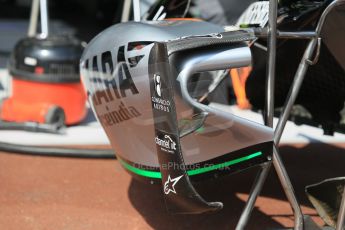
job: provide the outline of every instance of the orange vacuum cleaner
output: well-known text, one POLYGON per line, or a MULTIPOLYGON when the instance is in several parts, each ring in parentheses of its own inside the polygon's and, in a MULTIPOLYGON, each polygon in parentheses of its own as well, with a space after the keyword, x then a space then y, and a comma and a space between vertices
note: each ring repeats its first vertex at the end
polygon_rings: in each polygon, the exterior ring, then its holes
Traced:
POLYGON ((24 122, 29 121, 50 124, 62 120, 65 124, 70 125, 80 122, 86 116, 86 96, 80 81, 79 70, 79 59, 81 55, 82 49, 81 43, 77 40, 69 37, 50 37, 45 39, 33 38, 27 38, 20 41, 16 46, 11 57, 9 67, 9 71, 12 78, 12 88, 11 97, 5 100, 2 105, 1 114, 1 119, 7 121, 24 122))
POLYGON ((38 36, 25 38, 19 41, 12 52, 8 68, 9 72, 12 77, 12 83, 10 89, 10 96, 2 101, 0 116, 2 127, 8 127, 17 128, 24 124, 24 128, 35 123, 35 127, 50 127, 46 125, 53 125, 55 128, 78 123, 84 119, 87 111, 86 106, 86 95, 81 83, 79 72, 79 62, 83 49, 81 41, 70 36, 47 36, 48 32, 43 36, 38 36))

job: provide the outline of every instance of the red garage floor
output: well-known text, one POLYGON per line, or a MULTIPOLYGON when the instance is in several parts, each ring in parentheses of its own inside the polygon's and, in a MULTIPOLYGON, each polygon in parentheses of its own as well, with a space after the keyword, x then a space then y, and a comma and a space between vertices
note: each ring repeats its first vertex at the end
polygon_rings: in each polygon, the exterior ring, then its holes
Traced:
MULTIPOLYGON (((195 216, 172 216, 166 213, 160 187, 148 186, 135 181, 123 170, 115 160, 98 160, 37 157, 5 154, 0 153, 0 229, 44 229, 57 230, 121 229, 234 229, 237 220, 242 209, 256 171, 255 169, 215 181, 206 183, 197 187, 202 195, 208 200, 219 200, 224 202, 225 208, 218 213, 195 216)), ((344 175, 345 152, 343 148, 322 144, 313 144, 305 146, 282 146, 281 151, 305 214, 311 215, 318 223, 322 224, 304 194, 304 186, 321 180, 325 178, 344 175)), ((293 220, 291 211, 276 177, 275 173, 271 173, 260 198, 257 203, 248 229, 263 229, 280 228, 284 226, 293 226, 293 220)))

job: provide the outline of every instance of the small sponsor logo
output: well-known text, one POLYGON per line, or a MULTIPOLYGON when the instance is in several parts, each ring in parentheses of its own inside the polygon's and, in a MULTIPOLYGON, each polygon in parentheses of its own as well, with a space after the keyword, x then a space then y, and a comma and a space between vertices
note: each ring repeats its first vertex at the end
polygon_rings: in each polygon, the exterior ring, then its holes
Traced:
POLYGON ((154 75, 155 91, 157 96, 161 97, 161 76, 157 74, 154 74, 154 75))
POLYGON ((122 101, 119 106, 116 109, 116 106, 111 106, 111 110, 107 105, 106 108, 106 113, 98 115, 98 117, 101 123, 106 126, 111 126, 119 124, 128 120, 134 119, 135 118, 141 116, 141 113, 133 106, 126 106, 122 101))
POLYGON ((183 176, 183 175, 176 177, 172 179, 171 178, 169 174, 168 179, 164 184, 164 192, 167 196, 170 192, 177 194, 176 189, 175 191, 175 186, 178 182, 183 176))
POLYGON ((163 86, 162 77, 158 74, 154 74, 153 76, 155 93, 153 97, 152 95, 151 101, 152 99, 153 108, 160 111, 166 112, 170 112, 171 110, 170 106, 171 104, 170 100, 165 100, 167 99, 162 98, 162 84, 163 86))
POLYGON ((169 112, 171 111, 170 107, 171 103, 169 100, 165 100, 161 98, 157 97, 152 97, 151 100, 152 98, 153 107, 154 109, 159 110, 165 112, 169 112))
POLYGON ((155 138, 155 143, 162 148, 160 149, 166 152, 173 153, 177 150, 176 147, 176 142, 168 135, 164 135, 164 139, 160 139, 157 135, 155 138))

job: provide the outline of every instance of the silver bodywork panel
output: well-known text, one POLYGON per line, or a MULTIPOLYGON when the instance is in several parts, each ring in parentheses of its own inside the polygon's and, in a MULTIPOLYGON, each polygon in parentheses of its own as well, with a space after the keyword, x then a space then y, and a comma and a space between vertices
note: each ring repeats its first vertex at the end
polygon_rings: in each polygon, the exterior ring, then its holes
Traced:
MULTIPOLYGON (((106 30, 93 39, 87 47, 81 59, 81 75, 85 86, 88 92, 89 100, 110 141, 118 156, 136 164, 152 167, 159 167, 157 158, 152 107, 152 100, 150 92, 150 82, 148 70, 150 51, 153 45, 149 42, 160 41, 168 41, 182 37, 218 33, 223 32, 223 28, 204 22, 174 21, 159 22, 142 23, 132 22, 115 25, 106 30)), ((207 52, 201 57, 195 57, 185 63, 185 67, 176 78, 174 88, 178 123, 190 120, 195 113, 195 109, 204 111, 208 114, 202 127, 193 133, 181 138, 183 156, 187 165, 195 164, 213 159, 238 150, 261 143, 271 142, 273 138, 273 130, 264 126, 216 109, 195 102, 186 89, 189 79, 193 73, 198 72, 250 65, 251 57, 248 47, 216 53, 207 52)))

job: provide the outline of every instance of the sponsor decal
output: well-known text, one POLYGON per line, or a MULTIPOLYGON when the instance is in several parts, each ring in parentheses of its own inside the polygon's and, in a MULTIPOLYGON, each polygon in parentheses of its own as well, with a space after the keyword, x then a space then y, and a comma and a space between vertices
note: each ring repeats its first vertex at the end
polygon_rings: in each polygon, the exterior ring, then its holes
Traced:
POLYGON ((167 99, 162 98, 162 79, 160 75, 158 74, 154 74, 153 76, 155 92, 154 96, 152 96, 151 101, 152 99, 153 107, 154 109, 159 110, 165 112, 170 112, 171 110, 170 105, 171 107, 171 103, 170 100, 165 100, 167 99))
POLYGON ((117 109, 109 111, 109 108, 107 105, 106 108, 108 111, 107 113, 103 114, 98 116, 101 123, 105 125, 106 126, 112 126, 131 119, 137 117, 141 116, 141 114, 135 107, 131 106, 126 107, 123 102, 121 102, 117 109))
MULTIPOLYGON (((126 62, 124 53, 125 51, 125 46, 120 46, 118 52, 117 57, 117 61, 115 62, 110 51, 106 51, 100 55, 101 62, 96 61, 98 57, 97 55, 90 58, 85 61, 85 67, 87 76, 92 87, 96 89, 96 91, 94 94, 93 101, 94 105, 101 105, 104 103, 108 103, 117 99, 125 98, 130 92, 132 95, 139 94, 139 92, 129 71, 129 68, 126 62), (114 68, 116 62, 119 68, 114 68)), ((88 92, 88 95, 92 95, 92 92, 88 92)))
POLYGON ((162 151, 170 153, 174 153, 177 150, 176 147, 177 146, 176 141, 174 141, 170 135, 165 134, 163 139, 158 136, 155 137, 155 143, 159 146, 162 151))
POLYGON ((168 100, 166 100, 156 97, 152 97, 153 108, 157 110, 159 110, 165 112, 169 112, 171 111, 170 104, 171 106, 171 102, 168 100))
POLYGON ((183 175, 176 177, 172 179, 171 178, 169 174, 168 179, 164 184, 164 192, 167 196, 170 192, 177 194, 175 188, 175 186, 178 182, 183 176, 183 175))
POLYGON ((154 75, 155 91, 157 96, 160 97, 161 97, 161 76, 157 74, 154 74, 154 75))
POLYGON ((99 120, 106 126, 112 126, 131 119, 141 116, 141 113, 133 106, 127 104, 125 105, 121 100, 130 95, 140 94, 129 71, 129 68, 125 58, 125 46, 121 46, 118 50, 116 59, 115 61, 110 51, 103 52, 99 55, 96 55, 86 60, 84 65, 87 81, 90 85, 88 90, 95 89, 94 92, 87 91, 88 96, 91 96, 91 101, 94 106, 104 106, 107 111, 106 113, 102 114, 97 113, 99 120), (116 64, 118 68, 114 68, 116 64))

